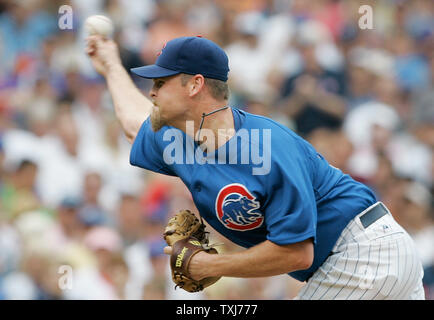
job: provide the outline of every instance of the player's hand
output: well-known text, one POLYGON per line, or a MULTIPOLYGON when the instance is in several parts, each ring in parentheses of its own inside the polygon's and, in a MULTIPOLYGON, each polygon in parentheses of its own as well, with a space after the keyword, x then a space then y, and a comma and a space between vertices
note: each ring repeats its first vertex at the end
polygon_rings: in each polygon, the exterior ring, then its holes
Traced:
POLYGON ((163 251, 164 251, 165 254, 170 256, 172 253, 172 247, 168 246, 166 246, 163 251))
MULTIPOLYGON (((209 255, 207 253, 203 252, 198 252, 191 260, 188 269, 189 274, 190 274, 193 279, 198 281, 203 279, 204 278, 208 276, 202 272, 205 270, 199 266, 198 261, 199 256, 205 255, 209 255)), ((164 253, 170 256, 171 256, 172 252, 172 247, 168 246, 167 246, 163 249, 164 253)))
POLYGON ((86 52, 88 54, 95 69, 100 75, 106 76, 108 72, 111 67, 117 64, 121 64, 121 58, 120 60, 119 50, 115 42, 110 39, 106 39, 99 35, 93 35, 86 38, 87 43, 86 52))

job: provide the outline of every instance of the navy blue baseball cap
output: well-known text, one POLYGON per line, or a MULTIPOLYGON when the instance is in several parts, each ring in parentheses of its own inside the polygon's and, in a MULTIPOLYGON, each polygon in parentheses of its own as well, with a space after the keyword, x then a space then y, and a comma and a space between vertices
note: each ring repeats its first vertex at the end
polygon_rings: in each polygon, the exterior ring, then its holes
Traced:
POLYGON ((132 68, 131 72, 141 77, 150 79, 171 76, 181 73, 192 74, 190 75, 200 74, 207 78, 217 79, 227 82, 229 69, 228 64, 228 57, 222 48, 210 40, 198 36, 196 37, 182 37, 173 39, 166 43, 159 55, 154 65, 132 68))

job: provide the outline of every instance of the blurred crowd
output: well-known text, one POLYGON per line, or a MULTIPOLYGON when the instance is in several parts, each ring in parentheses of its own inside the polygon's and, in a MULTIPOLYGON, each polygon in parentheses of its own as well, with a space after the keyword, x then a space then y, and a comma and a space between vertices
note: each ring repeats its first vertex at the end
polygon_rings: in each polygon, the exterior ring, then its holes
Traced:
MULTIPOLYGON (((200 35, 218 43, 229 54, 231 105, 256 114, 266 115, 289 127, 306 139, 332 164, 373 189, 379 199, 387 205, 396 219, 413 237, 425 268, 424 285, 428 299, 434 299, 434 215, 433 211, 434 139, 434 1, 427 0, 164 0, 0 0, 0 299, 292 299, 303 284, 285 275, 253 279, 224 278, 204 292, 192 294, 174 290, 167 259, 163 252, 162 232, 169 217, 182 208, 197 212, 189 192, 179 179, 144 171, 129 165, 130 146, 122 134, 104 80, 96 74, 84 52, 85 36, 82 23, 90 14, 105 14, 115 22, 115 38, 119 46, 123 64, 127 69, 153 63, 165 42, 175 37, 200 35), (73 28, 62 30, 59 26, 61 5, 72 7, 73 28), (359 23, 366 11, 358 11, 366 3, 372 7, 372 29, 362 29, 359 23)), ((223 242, 222 252, 243 250, 212 231, 212 242, 223 242)), ((150 81, 133 76, 136 85, 147 95, 150 81)))

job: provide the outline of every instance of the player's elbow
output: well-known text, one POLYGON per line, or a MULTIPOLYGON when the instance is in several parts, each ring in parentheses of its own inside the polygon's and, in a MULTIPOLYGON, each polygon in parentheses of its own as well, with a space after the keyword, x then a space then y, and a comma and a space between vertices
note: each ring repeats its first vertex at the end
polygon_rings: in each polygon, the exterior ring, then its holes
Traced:
POLYGON ((308 269, 312 266, 313 262, 313 253, 312 255, 308 254, 303 254, 298 261, 296 268, 296 270, 304 270, 308 269))
POLYGON ((128 142, 132 144, 134 141, 138 133, 143 122, 144 121, 138 121, 137 119, 133 119, 129 118, 131 119, 122 119, 121 121, 121 125, 126 138, 128 142))
POLYGON ((308 239, 301 242, 285 245, 280 245, 279 255, 282 259, 281 269, 282 273, 287 273, 300 270, 305 270, 310 268, 313 263, 314 257, 314 248, 313 244, 312 239, 308 239))
POLYGON ((125 135, 125 136, 127 140, 130 144, 133 144, 134 140, 135 140, 136 134, 130 132, 124 131, 125 135))
POLYGON ((314 258, 314 248, 313 244, 311 240, 307 240, 303 242, 301 242, 299 247, 297 251, 296 258, 294 262, 294 266, 293 266, 295 270, 304 270, 308 269, 312 266, 314 258))

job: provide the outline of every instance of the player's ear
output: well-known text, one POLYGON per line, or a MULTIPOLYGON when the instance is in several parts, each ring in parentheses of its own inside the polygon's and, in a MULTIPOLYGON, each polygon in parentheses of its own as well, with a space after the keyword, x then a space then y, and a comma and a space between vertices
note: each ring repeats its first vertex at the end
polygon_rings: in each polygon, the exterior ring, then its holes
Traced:
POLYGON ((203 88, 205 84, 205 78, 200 74, 199 74, 192 76, 188 83, 189 92, 189 96, 192 97, 196 96, 203 88))

